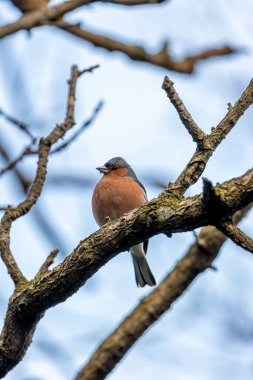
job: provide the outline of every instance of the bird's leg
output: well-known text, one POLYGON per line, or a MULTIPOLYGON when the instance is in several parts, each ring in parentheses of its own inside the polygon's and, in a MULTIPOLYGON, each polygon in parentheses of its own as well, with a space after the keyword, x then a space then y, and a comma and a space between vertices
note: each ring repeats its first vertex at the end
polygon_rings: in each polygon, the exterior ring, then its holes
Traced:
POLYGON ((111 218, 108 216, 106 216, 105 219, 105 223, 107 223, 111 222, 111 218))

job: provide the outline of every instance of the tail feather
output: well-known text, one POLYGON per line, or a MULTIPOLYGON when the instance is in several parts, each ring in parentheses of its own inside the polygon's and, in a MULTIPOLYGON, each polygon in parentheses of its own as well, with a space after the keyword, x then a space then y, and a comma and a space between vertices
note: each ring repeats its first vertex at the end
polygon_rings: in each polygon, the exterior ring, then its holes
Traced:
POLYGON ((138 245, 131 248, 131 255, 133 260, 135 275, 136 282, 138 287, 144 287, 146 284, 152 286, 156 285, 156 282, 154 277, 150 269, 143 250, 143 244, 139 245, 138 245))
POLYGON ((136 283, 138 287, 144 287, 146 284, 141 271, 140 266, 138 262, 138 259, 136 258, 132 255, 132 258, 134 267, 135 277, 136 283))

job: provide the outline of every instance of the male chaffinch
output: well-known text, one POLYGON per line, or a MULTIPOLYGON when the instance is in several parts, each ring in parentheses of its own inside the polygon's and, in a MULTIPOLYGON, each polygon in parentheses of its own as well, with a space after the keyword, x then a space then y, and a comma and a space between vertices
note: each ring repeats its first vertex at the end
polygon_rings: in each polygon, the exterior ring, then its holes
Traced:
MULTIPOLYGON (((145 188, 139 180, 131 167, 122 157, 115 157, 106 162, 104 166, 95 168, 104 175, 102 178, 97 184, 94 190, 92 198, 92 208, 94 217, 98 225, 101 226, 106 222, 107 218, 111 220, 117 219, 124 213, 140 206, 147 202, 147 197, 145 188)), ((138 287, 144 287, 146 284, 152 286, 156 285, 155 279, 150 269, 146 259, 146 253, 148 244, 148 240, 146 242, 138 244, 130 248, 130 250, 134 266, 135 276, 136 282, 138 287)))

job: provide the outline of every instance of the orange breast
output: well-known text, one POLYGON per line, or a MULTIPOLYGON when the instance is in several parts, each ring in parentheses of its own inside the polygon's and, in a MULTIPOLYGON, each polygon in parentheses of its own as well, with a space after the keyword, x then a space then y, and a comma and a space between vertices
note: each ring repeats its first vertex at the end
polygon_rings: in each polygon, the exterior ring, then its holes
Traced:
POLYGON ((113 220, 119 217, 124 213, 140 206, 147 202, 146 195, 143 189, 139 185, 136 181, 130 178, 106 175, 98 182, 95 188, 92 199, 92 207, 94 216, 99 226, 103 225, 105 222, 107 216, 112 220, 113 220))

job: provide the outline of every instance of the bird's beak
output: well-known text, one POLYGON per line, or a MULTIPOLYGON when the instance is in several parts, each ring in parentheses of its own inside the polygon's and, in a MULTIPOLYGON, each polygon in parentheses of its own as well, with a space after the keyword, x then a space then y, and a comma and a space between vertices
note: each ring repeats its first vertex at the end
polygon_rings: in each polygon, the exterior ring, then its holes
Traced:
POLYGON ((101 173, 106 174, 110 171, 109 170, 107 167, 103 166, 101 167, 97 167, 96 169, 101 173))

